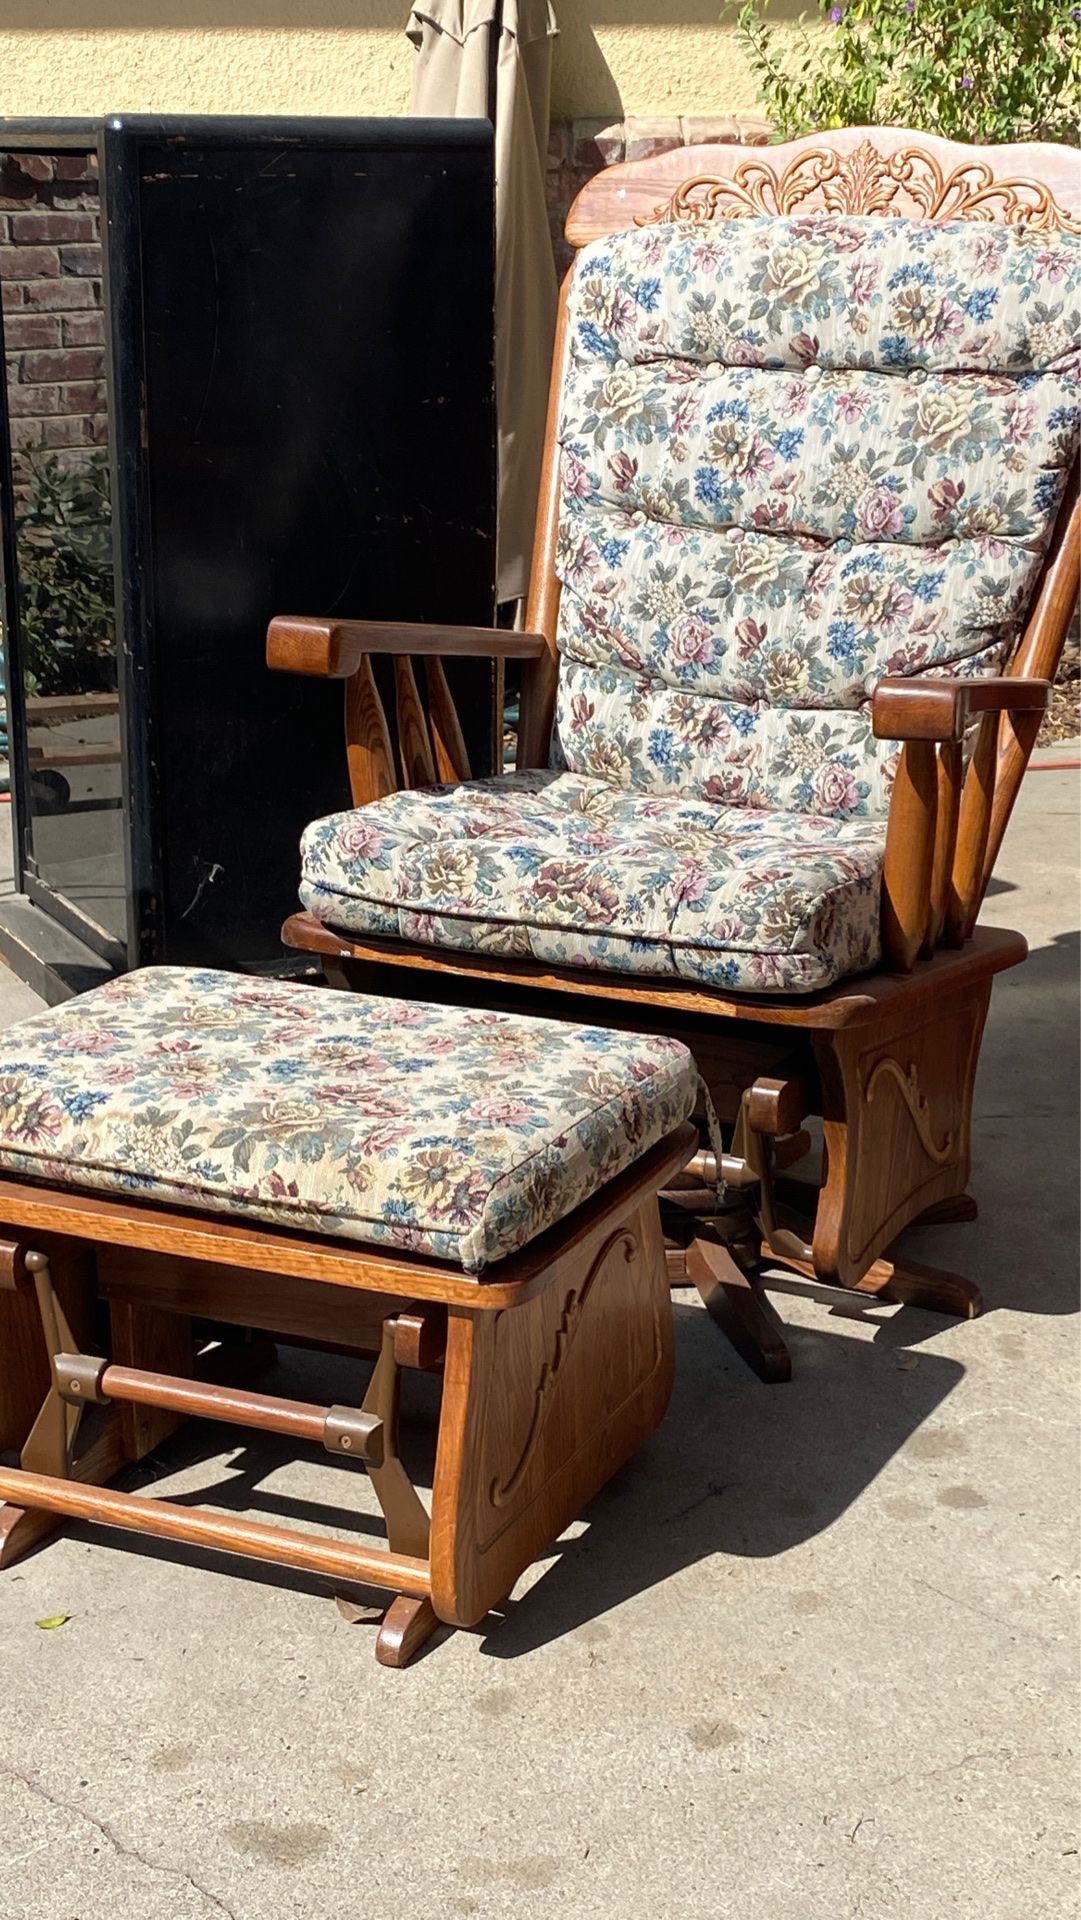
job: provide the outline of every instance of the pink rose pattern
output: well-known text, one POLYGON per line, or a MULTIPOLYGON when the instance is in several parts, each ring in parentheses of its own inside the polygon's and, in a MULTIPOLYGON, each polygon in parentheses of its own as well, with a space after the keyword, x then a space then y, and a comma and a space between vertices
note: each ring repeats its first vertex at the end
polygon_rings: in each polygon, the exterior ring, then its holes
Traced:
POLYGON ((348 811, 308 827, 302 843, 302 901, 319 919, 351 933, 382 933, 427 944, 558 964, 681 977, 738 991, 811 991, 875 964, 879 951, 880 871, 885 828, 880 820, 844 816, 843 770, 830 766, 818 770, 824 784, 822 813, 790 813, 624 790, 615 784, 555 770, 503 776, 461 786, 400 792, 364 810, 381 825, 382 850, 359 862, 352 851, 348 811))
POLYGON ((580 256, 570 297, 570 356, 560 426, 565 482, 557 565, 562 581, 559 757, 571 769, 609 780, 615 742, 622 783, 649 792, 707 793, 722 802, 820 812, 827 793, 847 812, 882 813, 897 755, 871 736, 868 698, 883 673, 998 672, 1014 643, 1077 443, 1081 257, 1078 237, 966 222, 944 225, 817 214, 641 229, 597 241, 580 256), (829 761, 847 777, 824 783, 819 770, 829 761))
POLYGON ((1078 238, 966 221, 942 225, 821 215, 651 227, 605 238, 581 253, 570 296, 570 350, 561 421, 563 491, 557 567, 563 583, 555 770, 390 798, 364 811, 368 840, 354 842, 356 813, 317 822, 304 837, 302 900, 323 920, 347 930, 566 965, 687 978, 742 993, 809 992, 877 964, 881 850, 897 746, 871 736, 869 697, 882 674, 996 673, 1012 648, 1077 443, 1081 260, 1078 238))
POLYGON ((221 1212, 454 1261, 473 1274, 521 1247, 649 1150, 693 1111, 698 1082, 689 1053, 678 1041, 487 1012, 444 1008, 192 969, 157 967, 136 971, 5 1032, 0 1060, 0 1168, 17 1176, 221 1212))

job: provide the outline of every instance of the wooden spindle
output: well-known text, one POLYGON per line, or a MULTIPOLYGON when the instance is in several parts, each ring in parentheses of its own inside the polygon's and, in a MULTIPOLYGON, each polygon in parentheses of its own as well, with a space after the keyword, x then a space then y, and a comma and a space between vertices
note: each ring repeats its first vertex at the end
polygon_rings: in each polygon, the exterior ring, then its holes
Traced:
POLYGON ((574 270, 572 266, 560 287, 543 457, 539 483, 538 507, 525 620, 527 631, 544 634, 547 649, 542 656, 523 663, 519 700, 519 721, 516 749, 517 771, 547 766, 555 709, 558 678, 557 634, 561 588, 555 565, 560 513, 560 447, 558 429, 564 379, 569 355, 567 299, 574 270))
POLYGON ((353 805, 360 806, 379 800, 396 791, 398 785, 390 736, 385 714, 368 657, 364 655, 346 686, 346 726, 347 760, 353 805))
POLYGON ((426 719, 421 701, 411 658, 407 654, 394 657, 394 669, 398 741, 404 785, 409 788, 434 784, 436 776, 426 719))
POLYGON ((945 741, 939 746, 937 758, 937 791, 935 836, 930 893, 930 906, 927 926, 920 957, 930 957, 941 939, 946 920, 955 857, 963 776, 963 755, 960 741, 945 741))
POLYGON ((982 715, 961 796, 957 842, 946 919, 947 940, 951 946, 961 946, 971 935, 982 899, 984 867, 994 801, 1000 719, 1000 713, 989 711, 982 715))
POLYGON ((428 697, 429 722, 435 755, 436 772, 440 780, 451 783, 469 780, 471 776, 468 754, 455 706, 439 656, 428 656, 425 661, 425 674, 428 697))
POLYGON ((929 920, 937 806, 937 773, 934 743, 928 740, 908 740, 902 749, 890 805, 882 885, 882 942, 886 964, 904 972, 910 971, 921 949, 929 920))

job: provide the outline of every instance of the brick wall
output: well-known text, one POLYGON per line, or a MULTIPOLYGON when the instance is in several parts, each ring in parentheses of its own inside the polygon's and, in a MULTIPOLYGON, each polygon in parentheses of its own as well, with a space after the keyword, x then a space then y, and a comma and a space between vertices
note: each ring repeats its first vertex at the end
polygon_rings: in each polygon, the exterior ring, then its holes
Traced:
POLYGON ((98 187, 95 156, 15 154, 0 155, 0 258, 10 426, 15 459, 37 450, 58 451, 104 445, 107 439, 98 187))
MULTIPOLYGON (((15 454, 103 446, 107 439, 100 273, 99 198, 95 155, 55 156, 7 153, 0 156, 0 259, 12 442, 15 454)), ((761 145, 767 136, 765 123, 753 117, 670 117, 609 122, 599 119, 553 120, 549 145, 547 194, 554 252, 561 274, 571 258, 561 232, 569 207, 581 187, 604 166, 691 144, 720 142, 761 145)))
POLYGON ((557 267, 562 277, 573 255, 563 237, 563 227, 569 207, 585 183, 604 167, 628 160, 639 160, 680 147, 701 144, 764 145, 768 138, 768 124, 758 116, 726 117, 635 117, 615 124, 599 119, 553 120, 550 132, 546 180, 550 227, 557 267))

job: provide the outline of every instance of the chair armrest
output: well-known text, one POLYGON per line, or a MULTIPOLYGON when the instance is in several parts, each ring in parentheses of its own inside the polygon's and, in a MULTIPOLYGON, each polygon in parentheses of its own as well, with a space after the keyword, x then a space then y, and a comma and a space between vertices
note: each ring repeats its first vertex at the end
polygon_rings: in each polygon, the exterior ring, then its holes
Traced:
POLYGON ((367 654, 422 656, 481 656, 530 660, 539 658, 548 647, 543 635, 465 626, 392 623, 279 616, 270 621, 267 638, 267 662, 270 669, 336 679, 351 678, 367 654))
POLYGON ((936 741, 962 740, 971 715, 991 711, 1044 712, 1050 699, 1051 683, 1043 679, 1015 677, 945 679, 892 676, 880 680, 873 694, 872 719, 874 736, 884 739, 936 741))

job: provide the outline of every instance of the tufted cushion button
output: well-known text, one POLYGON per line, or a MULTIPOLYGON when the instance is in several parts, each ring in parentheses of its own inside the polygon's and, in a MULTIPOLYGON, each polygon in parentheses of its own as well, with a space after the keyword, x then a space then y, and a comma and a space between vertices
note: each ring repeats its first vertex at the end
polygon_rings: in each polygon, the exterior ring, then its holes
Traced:
POLYGON ((804 370, 803 378, 805 382, 809 384, 815 384, 821 379, 823 371, 822 367, 817 364, 812 364, 804 370))

